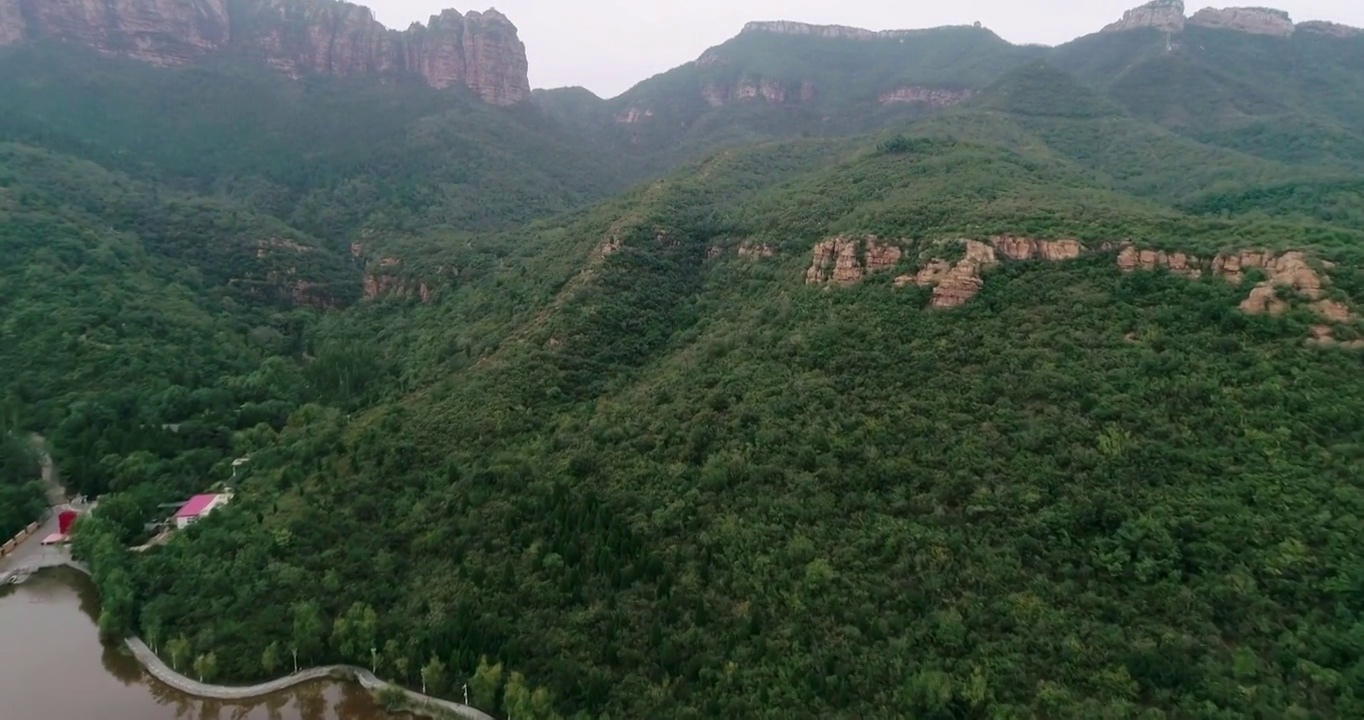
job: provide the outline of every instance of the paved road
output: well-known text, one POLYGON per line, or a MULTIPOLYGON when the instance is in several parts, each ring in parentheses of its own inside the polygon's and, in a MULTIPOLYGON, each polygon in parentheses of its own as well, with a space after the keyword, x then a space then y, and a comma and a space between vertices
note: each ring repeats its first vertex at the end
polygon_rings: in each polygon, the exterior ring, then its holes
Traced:
POLYGON ((25 540, 9 555, 0 559, 0 578, 13 570, 26 567, 49 567, 62 564, 70 559, 69 551, 59 546, 43 546, 40 542, 49 535, 58 531, 59 521, 57 515, 54 511, 42 524, 38 531, 25 540))

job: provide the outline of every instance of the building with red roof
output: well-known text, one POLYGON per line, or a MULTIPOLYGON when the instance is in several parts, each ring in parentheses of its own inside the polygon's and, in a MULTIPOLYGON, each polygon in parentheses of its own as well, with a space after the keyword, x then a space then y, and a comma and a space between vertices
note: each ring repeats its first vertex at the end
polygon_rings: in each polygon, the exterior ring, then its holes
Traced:
POLYGON ((174 518, 177 529, 184 529, 206 516, 219 507, 226 504, 232 496, 224 494, 201 494, 193 497, 178 510, 174 518))

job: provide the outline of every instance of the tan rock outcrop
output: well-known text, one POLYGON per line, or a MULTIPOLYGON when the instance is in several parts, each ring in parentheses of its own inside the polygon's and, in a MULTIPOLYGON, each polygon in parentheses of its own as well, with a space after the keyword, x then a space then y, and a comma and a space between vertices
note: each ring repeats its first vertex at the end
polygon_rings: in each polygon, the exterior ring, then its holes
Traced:
POLYGON ((752 260, 774 257, 775 253, 775 249, 769 244, 755 244, 746 242, 740 245, 738 252, 739 257, 752 260))
POLYGON ((628 125, 637 124, 655 116, 652 109, 636 107, 630 107, 618 114, 615 120, 617 124, 624 124, 628 125))
POLYGON ((877 273, 893 270, 899 263, 903 256, 903 250, 897 246, 883 242, 873 236, 866 239, 865 246, 865 263, 867 273, 877 273))
POLYGON ((755 78, 746 78, 733 85, 709 83, 702 86, 701 95, 711 107, 721 107, 734 102, 761 100, 773 105, 786 105, 789 98, 799 97, 803 101, 812 100, 815 95, 814 84, 806 82, 793 89, 783 82, 769 79, 755 78))
POLYGON ((841 236, 817 243, 813 251, 812 264, 806 274, 806 284, 828 284, 849 285, 861 280, 868 274, 893 270, 903 256, 903 250, 894 244, 873 236, 859 237, 841 236), (861 252, 865 247, 865 262, 861 252))
POLYGON ((988 242, 969 240, 961 241, 965 251, 962 259, 954 263, 939 258, 931 260, 916 274, 896 278, 895 285, 900 288, 910 284, 934 288, 931 303, 932 307, 943 309, 960 307, 975 297, 984 286, 983 270, 999 264, 1001 256, 1016 261, 1039 260, 1049 262, 1062 262, 1079 258, 1085 251, 1084 246, 1075 239, 1043 240, 1013 236, 996 236, 988 242))
POLYGON ((873 31, 865 29, 838 25, 820 25, 789 21, 749 22, 743 29, 741 34, 763 33, 812 37, 820 38, 868 41, 882 39, 895 39, 911 37, 930 33, 939 28, 924 29, 873 31))
POLYGON ((402 33, 384 28, 369 9, 338 0, 0 0, 0 46, 44 36, 85 46, 103 54, 126 57, 159 66, 183 66, 227 49, 254 58, 291 77, 313 74, 345 76, 360 75, 417 75, 434 88, 466 85, 489 104, 510 105, 530 96, 525 50, 512 23, 498 11, 462 14, 450 9, 402 33))
POLYGON ((1231 30, 1247 33, 1283 37, 1291 36, 1294 32, 1295 26, 1288 13, 1280 10, 1256 7, 1238 7, 1221 9, 1206 8, 1194 14, 1188 21, 1188 25, 1231 30))
POLYGON ((1153 1, 1125 12, 1122 19, 1107 26, 1101 32, 1107 33, 1152 28, 1168 32, 1182 32, 1185 26, 1185 6, 1182 0, 1153 0, 1153 1))
MULTIPOLYGON (((1308 263, 1305 254, 1294 251, 1276 257, 1268 253, 1243 253, 1240 258, 1242 267, 1259 267, 1264 269, 1269 277, 1252 289, 1250 296, 1241 304, 1241 309, 1250 314, 1280 314, 1288 309, 1288 303, 1278 297, 1278 288, 1285 287, 1314 301, 1322 301, 1323 289, 1322 279, 1308 263)), ((1346 319, 1350 315, 1346 309, 1346 319)))
POLYGON ((1320 21, 1308 21, 1297 24, 1295 28, 1296 32, 1312 34, 1338 38, 1351 38, 1364 35, 1364 29, 1332 22, 1320 21))
POLYGON ((1023 261, 1036 258, 1051 262, 1071 260, 1079 258, 1085 250, 1084 246, 1076 240, 1068 239, 1049 241, 1010 236, 998 236, 991 239, 992 246, 1003 255, 1011 259, 1023 261))
POLYGON ((936 278, 931 304, 933 308, 948 309, 963 306, 978 294, 984 284, 982 273, 983 269, 999 264, 994 248, 984 243, 969 240, 965 242, 966 255, 948 270, 943 272, 940 265, 936 265, 926 278, 922 272, 915 281, 923 287, 930 278, 936 278))
POLYGON ((921 104, 933 107, 946 107, 958 104, 968 99, 973 95, 973 91, 969 89, 932 88, 913 86, 907 86, 884 92, 879 96, 878 101, 882 106, 901 104, 921 104))
POLYGON ((831 283, 844 285, 856 283, 864 277, 865 272, 858 256, 858 242, 852 238, 838 238, 835 243, 837 253, 832 275, 830 279, 831 283))
POLYGON ((0 0, 0 44, 10 44, 42 36, 53 37, 83 45, 105 54, 127 56, 157 66, 182 65, 224 47, 231 36, 226 0, 0 0))
POLYGON ((1124 273, 1140 270, 1149 272, 1158 269, 1166 269, 1173 273, 1192 279, 1199 279, 1202 275, 1202 261, 1195 256, 1177 252, 1169 253, 1162 251, 1146 249, 1142 250, 1132 246, 1126 246, 1120 252, 1117 259, 1118 266, 1124 273))
POLYGON ((411 280, 397 275, 377 273, 369 273, 364 277, 363 286, 364 299, 369 300, 374 300, 382 297, 417 298, 424 304, 430 304, 435 294, 426 280, 411 280))

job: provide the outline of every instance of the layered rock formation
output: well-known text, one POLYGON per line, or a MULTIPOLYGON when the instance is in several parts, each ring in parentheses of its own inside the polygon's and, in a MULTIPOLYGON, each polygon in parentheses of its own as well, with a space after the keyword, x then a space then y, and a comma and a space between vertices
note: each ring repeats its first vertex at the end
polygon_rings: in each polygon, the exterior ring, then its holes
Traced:
POLYGON ((861 281, 868 274, 884 272, 894 269, 903 256, 903 251, 899 246, 874 236, 857 237, 851 236, 841 236, 818 243, 814 249, 812 263, 805 276, 807 284, 824 284, 847 285, 861 281))
POLYGON ((41 38, 51 38, 83 45, 103 54, 125 57, 160 66, 182 66, 216 53, 231 51, 256 59, 294 78, 309 74, 339 75, 415 75, 436 89, 465 85, 487 102, 500 105, 514 104, 529 97, 526 54, 513 23, 496 11, 462 14, 450 9, 402 33, 384 28, 367 8, 336 0, 0 0, 0 46, 41 38))
POLYGON ((231 35, 227 0, 0 0, 0 43, 10 44, 41 36, 54 37, 83 45, 105 54, 122 55, 160 66, 185 64, 225 46, 231 35))
POLYGON ((1185 7, 1182 0, 1153 0, 1153 1, 1125 12, 1122 19, 1103 28, 1102 32, 1116 32, 1148 28, 1154 28, 1168 32, 1182 32, 1185 26, 1185 7))
POLYGON ((1320 21, 1309 21, 1296 24, 1296 31, 1339 38, 1350 38, 1364 35, 1364 29, 1353 27, 1346 25, 1332 22, 1320 21))
POLYGON ((764 243, 760 244, 756 243, 745 242, 738 248, 738 256, 747 259, 754 260, 773 257, 775 254, 775 248, 768 244, 764 243))
POLYGON ((982 275, 983 269, 999 264, 994 247, 981 242, 967 239, 963 257, 954 264, 940 259, 931 260, 917 275, 896 278, 896 287, 903 287, 911 283, 924 287, 934 287, 931 302, 933 308, 946 309, 964 306, 983 288, 984 281, 982 275))
POLYGON ((1122 19, 1105 27, 1101 32, 1118 32, 1150 28, 1172 33, 1181 33, 1188 25, 1278 37, 1288 37, 1299 31, 1313 34, 1345 38, 1364 34, 1364 30, 1331 22, 1311 21, 1295 25, 1287 11, 1258 7, 1205 8, 1186 19, 1184 0, 1154 0, 1146 4, 1126 12, 1122 19))
POLYGON ((899 88, 882 93, 877 100, 882 105, 907 104, 923 104, 935 107, 945 107, 958 104, 968 99, 973 95, 973 91, 969 89, 929 88, 925 87, 911 86, 899 88))
POLYGON ((1234 30, 1247 33, 1284 37, 1292 36, 1295 26, 1288 13, 1283 11, 1265 8, 1228 8, 1224 9, 1206 8, 1196 13, 1188 20, 1188 24, 1205 27, 1234 30))
POLYGON ((1201 262, 1197 257, 1178 252, 1169 253, 1150 249, 1140 250, 1133 246, 1126 246, 1120 252, 1117 259, 1118 268, 1125 272, 1131 272, 1139 270, 1150 272, 1159 269, 1166 269, 1173 273, 1192 279, 1202 278, 1201 262))
MULTIPOLYGON (((429 304, 434 300, 435 290, 433 283, 423 278, 413 278, 403 273, 401 259, 394 257, 383 257, 374 262, 367 262, 361 257, 363 250, 359 245, 352 245, 352 253, 365 267, 363 279, 363 296, 365 300, 374 300, 386 297, 392 297, 406 299, 419 299, 424 304, 429 304)), ((443 276, 450 274, 445 267, 437 268, 437 276, 443 276)))
POLYGON ((720 107, 736 101, 762 100, 772 105, 784 105, 799 98, 802 103, 815 99, 816 91, 814 84, 810 82, 803 82, 798 85, 765 78, 745 78, 732 85, 710 83, 703 86, 701 90, 702 96, 711 107, 720 107))
POLYGON ((859 28, 837 25, 819 25, 788 21, 766 21, 764 22, 751 22, 745 25, 741 34, 763 33, 861 41, 905 38, 932 32, 941 28, 924 29, 873 31, 859 28))
POLYGON ((912 284, 933 289, 931 304, 933 308, 948 309, 963 306, 978 294, 984 285, 983 270, 999 264, 999 255, 1017 261, 1038 260, 1057 262, 1078 258, 1085 250, 1078 241, 1069 239, 1050 241, 1011 236, 996 236, 987 243, 974 240, 962 240, 965 252, 961 259, 954 263, 938 258, 932 260, 916 274, 898 277, 894 283, 898 288, 912 284))
MULTIPOLYGON (((1268 277, 1254 287, 1239 307, 1246 314, 1280 314, 1290 309, 1290 302, 1282 296, 1285 288, 1291 295, 1306 299, 1323 324, 1313 328, 1313 344, 1364 348, 1364 341, 1339 342, 1335 337, 1335 325, 1356 322, 1360 318, 1347 304, 1327 297, 1326 279, 1303 252, 1292 251, 1278 254, 1261 250, 1221 254, 1208 261, 1191 254, 1139 248, 1129 243, 1104 244, 1099 249, 1116 253, 1116 266, 1124 272, 1164 270, 1191 280, 1212 276, 1240 286, 1248 269, 1262 270, 1268 277)), ((985 285, 984 271, 1005 261, 1061 262, 1079 259, 1088 249, 1074 239, 1045 240, 1005 235, 982 241, 969 239, 934 245, 938 253, 950 246, 963 251, 956 261, 928 253, 920 270, 894 279, 897 289, 912 285, 932 289, 930 305, 941 310, 960 307, 971 301, 985 285)), ((859 282, 869 274, 894 270, 904 257, 903 243, 890 243, 873 236, 839 236, 816 244, 811 265, 805 276, 806 284, 847 285, 859 282)))

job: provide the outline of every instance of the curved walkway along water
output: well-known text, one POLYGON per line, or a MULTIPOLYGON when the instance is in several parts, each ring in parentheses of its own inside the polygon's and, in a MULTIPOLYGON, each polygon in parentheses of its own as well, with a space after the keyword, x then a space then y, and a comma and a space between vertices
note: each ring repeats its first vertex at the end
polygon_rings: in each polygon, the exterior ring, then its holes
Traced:
POLYGON ((355 681, 370 692, 377 692, 391 687, 399 689, 417 709, 437 709, 473 720, 494 720, 491 716, 469 706, 432 698, 380 680, 368 670, 351 666, 334 666, 309 669, 272 681, 248 687, 217 686, 197 682, 178 673, 168 666, 139 638, 127 638, 126 646, 153 677, 178 691, 202 698, 226 701, 247 700, 278 692, 302 684, 318 680, 338 679, 355 681))
MULTIPOLYGON (((381 680, 368 670, 351 666, 333 666, 309 669, 259 685, 235 687, 204 684, 182 675, 167 665, 140 638, 130 637, 125 640, 126 646, 149 674, 166 685, 180 692, 205 699, 225 701, 238 701, 258 698, 317 680, 352 680, 374 694, 391 687, 403 693, 415 711, 436 711, 472 720, 496 720, 491 716, 473 707, 427 696, 381 680)), ((67 566, 89 575, 89 569, 81 563, 66 559, 62 561, 44 563, 43 567, 67 566)))

